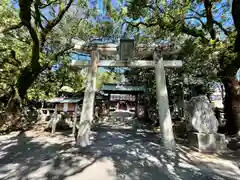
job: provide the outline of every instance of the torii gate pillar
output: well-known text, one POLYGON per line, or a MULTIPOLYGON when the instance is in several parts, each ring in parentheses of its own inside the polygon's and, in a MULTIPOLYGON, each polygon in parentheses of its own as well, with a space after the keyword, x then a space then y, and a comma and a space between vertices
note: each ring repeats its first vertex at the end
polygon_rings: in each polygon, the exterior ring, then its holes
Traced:
POLYGON ((83 102, 81 116, 80 120, 79 129, 76 140, 76 144, 80 146, 80 147, 84 147, 90 144, 89 140, 89 136, 91 125, 93 120, 94 106, 95 95, 96 87, 96 81, 97 71, 98 67, 97 64, 99 60, 99 53, 97 50, 93 50, 92 52, 91 50, 91 64, 88 69, 88 74, 87 81, 85 89, 83 102))
POLYGON ((160 124, 160 129, 162 137, 162 140, 165 148, 171 150, 175 150, 175 143, 173 131, 172 126, 172 121, 169 107, 168 94, 167 90, 165 73, 162 55, 161 54, 160 59, 158 58, 156 53, 154 53, 154 59, 156 63, 155 68, 156 89, 157 101, 157 106, 160 124))

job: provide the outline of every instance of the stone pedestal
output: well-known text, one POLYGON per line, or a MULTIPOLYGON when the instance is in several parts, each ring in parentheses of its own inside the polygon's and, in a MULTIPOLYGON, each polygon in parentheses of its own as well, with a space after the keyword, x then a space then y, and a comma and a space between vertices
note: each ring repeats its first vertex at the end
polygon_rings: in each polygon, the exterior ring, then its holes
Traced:
POLYGON ((226 150, 227 149, 227 145, 225 136, 224 134, 214 133, 205 134, 207 133, 188 132, 188 140, 190 145, 195 147, 199 149, 200 152, 211 153, 221 152, 226 150))

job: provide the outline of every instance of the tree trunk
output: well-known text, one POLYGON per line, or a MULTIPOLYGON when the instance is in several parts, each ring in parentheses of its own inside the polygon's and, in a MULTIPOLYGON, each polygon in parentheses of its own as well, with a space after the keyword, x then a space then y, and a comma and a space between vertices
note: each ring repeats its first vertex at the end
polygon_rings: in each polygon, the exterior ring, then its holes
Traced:
POLYGON ((31 86, 41 72, 42 71, 40 66, 37 66, 32 68, 31 65, 29 65, 23 70, 18 80, 17 85, 16 87, 12 87, 12 90, 10 95, 8 98, 8 100, 5 111, 5 115, 4 124, 6 124, 6 131, 10 129, 12 130, 15 128, 17 128, 22 118, 22 102, 24 99, 30 86, 31 86))
POLYGON ((39 66, 33 67, 30 65, 26 67, 22 72, 18 80, 17 84, 17 88, 19 95, 20 98, 23 99, 24 99, 27 93, 27 91, 31 86, 37 78, 42 71, 42 68, 39 66))
POLYGON ((225 78, 223 81, 224 86, 225 90, 224 107, 225 117, 227 121, 226 120, 226 125, 224 129, 224 132, 230 134, 236 134, 240 129, 240 127, 236 125, 238 125, 240 121, 240 116, 237 114, 240 114, 240 103, 237 90, 238 89, 238 85, 235 77, 231 78, 225 78))
POLYGON ((240 1, 238 0, 233 0, 232 3, 232 15, 235 27, 236 27, 237 35, 235 42, 235 52, 240 52, 240 10, 239 12, 240 6, 240 1))
POLYGON ((240 54, 239 56, 240 48, 240 10, 239 12, 240 6, 240 1, 238 0, 233 0, 232 3, 232 15, 235 27, 236 27, 237 35, 235 43, 235 47, 234 51, 238 53, 238 56, 226 67, 221 69, 225 69, 222 77, 231 77, 229 78, 224 78, 223 82, 225 89, 225 97, 224 106, 226 118, 227 119, 226 126, 226 131, 232 134, 235 134, 236 132, 240 132, 240 100, 239 85, 237 80, 236 79, 236 73, 240 66, 240 54))

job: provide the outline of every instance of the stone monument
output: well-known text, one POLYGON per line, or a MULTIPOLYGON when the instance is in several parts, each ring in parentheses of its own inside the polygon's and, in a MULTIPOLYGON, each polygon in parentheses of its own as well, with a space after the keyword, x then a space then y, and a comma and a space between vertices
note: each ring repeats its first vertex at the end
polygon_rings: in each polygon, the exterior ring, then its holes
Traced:
POLYGON ((205 94, 203 89, 200 85, 194 88, 195 96, 191 98, 186 107, 187 130, 188 134, 188 140, 191 145, 193 145, 198 148, 200 152, 218 152, 226 149, 226 140, 224 135, 222 134, 217 133, 218 129, 219 123, 214 113, 212 105, 205 94))

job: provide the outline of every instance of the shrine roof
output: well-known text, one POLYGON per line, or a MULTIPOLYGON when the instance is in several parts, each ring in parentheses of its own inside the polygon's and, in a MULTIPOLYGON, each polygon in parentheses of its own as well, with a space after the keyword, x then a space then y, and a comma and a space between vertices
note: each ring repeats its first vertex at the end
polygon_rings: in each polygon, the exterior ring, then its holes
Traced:
POLYGON ((125 84, 104 84, 101 90, 105 92, 116 92, 114 93, 119 92, 137 92, 142 93, 140 92, 145 92, 145 87, 143 85, 139 85, 125 84))
MULTIPOLYGON (((45 102, 52 103, 77 103, 83 100, 84 96, 84 91, 82 92, 73 93, 67 92, 63 92, 59 94, 59 96, 48 100, 45 102)), ((104 95, 104 93, 99 91, 98 89, 96 93, 95 99, 100 100, 107 98, 107 95, 104 95)))
POLYGON ((54 98, 49 100, 46 102, 53 103, 77 103, 81 101, 83 99, 81 98, 54 98))

